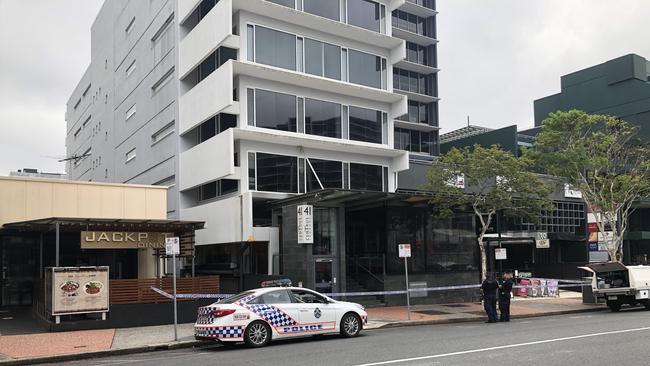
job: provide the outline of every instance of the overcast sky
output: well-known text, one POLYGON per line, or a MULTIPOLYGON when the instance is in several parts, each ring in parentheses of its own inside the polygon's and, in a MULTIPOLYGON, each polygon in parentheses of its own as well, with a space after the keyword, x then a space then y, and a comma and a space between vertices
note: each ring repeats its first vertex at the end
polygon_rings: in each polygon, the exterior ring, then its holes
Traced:
MULTIPOLYGON (((439 65, 441 69, 439 83, 441 126, 444 132, 464 126, 469 114, 472 124, 496 127, 517 124, 523 128, 533 126, 533 100, 559 91, 559 76, 629 53, 635 53, 650 58, 650 31, 648 27, 650 7, 646 0, 438 0, 439 65)), ((49 156, 65 156, 65 103, 90 61, 90 28, 103 0, 0 0, 0 175, 26 167, 49 171, 64 171, 64 166, 49 156)))

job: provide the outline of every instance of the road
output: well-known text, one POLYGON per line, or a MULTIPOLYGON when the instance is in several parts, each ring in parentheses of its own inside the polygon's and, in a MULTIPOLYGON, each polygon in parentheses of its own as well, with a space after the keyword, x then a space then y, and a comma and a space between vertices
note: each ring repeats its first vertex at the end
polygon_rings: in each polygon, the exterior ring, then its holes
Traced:
POLYGON ((594 366, 601 365, 650 365, 650 311, 631 309, 618 313, 602 312, 518 320, 499 324, 468 323, 428 326, 417 326, 368 331, 353 339, 344 339, 334 336, 277 342, 263 349, 249 349, 243 346, 227 348, 218 345, 192 349, 159 352, 71 362, 65 365, 89 365, 106 366, 129 365, 163 366, 174 365, 242 365, 288 366, 345 365, 356 366, 395 365, 399 366, 432 365, 532 365, 548 366, 573 364, 594 366))

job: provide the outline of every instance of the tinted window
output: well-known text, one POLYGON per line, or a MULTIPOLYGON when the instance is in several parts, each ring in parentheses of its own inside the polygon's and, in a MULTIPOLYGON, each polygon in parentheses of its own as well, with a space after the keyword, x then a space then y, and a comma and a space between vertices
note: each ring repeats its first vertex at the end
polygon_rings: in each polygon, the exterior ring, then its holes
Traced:
POLYGON ((340 18, 340 7, 339 0, 303 0, 303 7, 304 11, 312 14, 317 15, 338 21, 340 18))
POLYGON ((320 295, 311 292, 299 290, 291 290, 292 293, 297 302, 304 303, 327 303, 326 299, 320 295))
POLYGON ((282 5, 293 8, 295 7, 295 0, 266 0, 280 5, 282 5))
POLYGON ((377 88, 381 88, 382 84, 381 82, 382 76, 381 58, 377 56, 366 53, 353 50, 349 50, 349 78, 350 82, 377 88))
POLYGON ((256 126, 265 128, 296 132, 296 97, 291 95, 261 90, 256 90, 255 102, 256 122, 256 126))
POLYGON ((364 0, 348 0, 348 23, 357 26, 378 32, 380 31, 380 8, 379 4, 372 1, 364 0))
POLYGON ((292 302, 291 298, 287 290, 277 290, 279 291, 274 291, 263 294, 260 299, 258 303, 267 304, 284 304, 292 302))
POLYGON ((333 45, 309 39, 305 39, 305 72, 315 75, 322 76, 329 78, 340 80, 341 76, 341 51, 340 47, 333 45))
POLYGON ((350 163, 350 188, 352 189, 372 191, 383 191, 382 176, 382 167, 380 166, 359 164, 350 163))
POLYGON ((256 173, 257 177, 257 190, 262 191, 291 193, 297 193, 297 158, 288 156, 277 155, 261 153, 257 153, 257 169, 256 173))
POLYGON ((327 102, 310 99, 305 99, 305 133, 315 135, 339 138, 341 137, 341 105, 336 103, 327 102))
POLYGON ((307 191, 309 192, 322 189, 321 188, 314 174, 315 171, 324 189, 331 188, 342 188, 342 162, 314 159, 308 159, 312 166, 307 168, 307 191), (313 172, 311 168, 311 167, 313 167, 313 172))
POLYGON ((240 300, 246 297, 255 293, 255 291, 246 291, 239 294, 235 295, 231 297, 217 302, 217 304, 231 304, 240 300))
POLYGON ((382 143, 382 135, 381 112, 373 110, 351 106, 349 109, 349 134, 350 140, 378 143, 382 143))
POLYGON ((296 70, 296 37, 290 34, 273 30, 257 26, 255 33, 255 56, 256 62, 269 65, 292 70, 296 70))
POLYGON ((201 143, 215 136, 216 134, 216 117, 211 118, 202 124, 201 125, 199 130, 198 143, 201 143))

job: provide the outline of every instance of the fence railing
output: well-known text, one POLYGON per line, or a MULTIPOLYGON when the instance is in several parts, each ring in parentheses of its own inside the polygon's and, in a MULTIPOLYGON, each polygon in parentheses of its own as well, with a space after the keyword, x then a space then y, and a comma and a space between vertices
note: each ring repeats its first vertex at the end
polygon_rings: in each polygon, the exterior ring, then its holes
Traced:
MULTIPOLYGON (((172 301, 162 296, 151 290, 151 287, 156 287, 170 293, 173 293, 173 287, 172 278, 155 278, 151 279, 122 279, 110 281, 110 305, 133 304, 162 303, 172 301)), ((177 278, 177 294, 183 294, 220 293, 220 285, 219 276, 207 276, 203 277, 177 278)))

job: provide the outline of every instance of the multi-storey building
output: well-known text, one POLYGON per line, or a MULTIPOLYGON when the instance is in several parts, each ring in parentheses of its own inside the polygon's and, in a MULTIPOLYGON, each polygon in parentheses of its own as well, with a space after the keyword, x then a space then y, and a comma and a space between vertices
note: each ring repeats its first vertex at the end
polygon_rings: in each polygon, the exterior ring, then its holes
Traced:
MULTIPOLYGON (((278 215, 274 203, 322 190, 334 190, 390 194, 400 187, 399 176, 408 171, 410 162, 425 163, 438 153, 438 117, 435 4, 433 0, 158 0, 149 1, 107 0, 92 28, 92 63, 68 102, 68 155, 82 156, 67 170, 73 179, 169 185, 169 217, 206 221, 206 229, 197 232, 197 271, 277 273, 287 256, 280 244, 288 241, 283 225, 296 215, 278 215)), ((316 264, 331 261, 329 281, 338 287, 336 276, 345 281, 344 246, 330 246, 303 258, 316 264)), ((315 236, 326 237, 325 222, 343 227, 345 212, 316 211, 314 217, 315 236)), ((309 286, 318 275, 309 263, 304 269, 309 286)))

